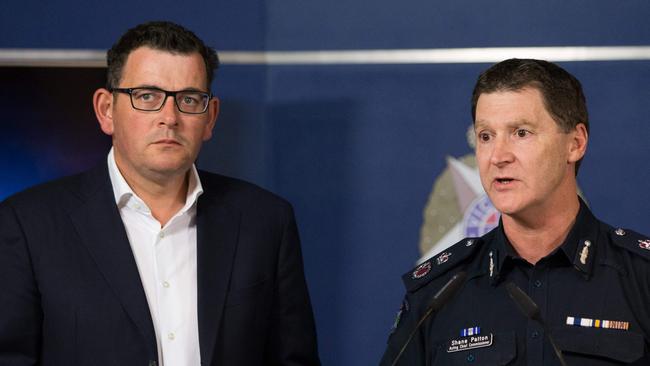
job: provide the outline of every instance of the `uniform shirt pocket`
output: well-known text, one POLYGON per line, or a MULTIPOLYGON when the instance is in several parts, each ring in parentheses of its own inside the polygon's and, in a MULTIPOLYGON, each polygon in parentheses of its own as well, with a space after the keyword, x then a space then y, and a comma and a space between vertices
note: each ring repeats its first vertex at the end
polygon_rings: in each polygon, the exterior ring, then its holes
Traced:
POLYGON ((605 358, 614 361, 626 363, 631 363, 640 360, 644 354, 644 339, 643 335, 630 331, 611 329, 580 327, 570 327, 569 326, 555 328, 551 330, 553 336, 559 348, 567 355, 598 359, 605 358))

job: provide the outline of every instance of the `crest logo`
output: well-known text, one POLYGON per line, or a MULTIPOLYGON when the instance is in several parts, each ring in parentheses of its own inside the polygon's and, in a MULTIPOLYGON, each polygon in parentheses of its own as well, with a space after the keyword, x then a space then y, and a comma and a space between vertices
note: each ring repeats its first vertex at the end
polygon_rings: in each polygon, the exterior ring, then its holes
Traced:
POLYGON ((498 225, 500 214, 492 204, 486 194, 479 196, 467 207, 463 220, 463 233, 465 237, 480 237, 487 233, 498 225))
POLYGON ((487 196, 481 184, 479 175, 473 155, 467 155, 460 158, 447 157, 447 168, 436 180, 424 213, 424 221, 421 231, 420 245, 421 261, 441 253, 447 248, 466 237, 480 237, 498 226, 500 215, 487 196))

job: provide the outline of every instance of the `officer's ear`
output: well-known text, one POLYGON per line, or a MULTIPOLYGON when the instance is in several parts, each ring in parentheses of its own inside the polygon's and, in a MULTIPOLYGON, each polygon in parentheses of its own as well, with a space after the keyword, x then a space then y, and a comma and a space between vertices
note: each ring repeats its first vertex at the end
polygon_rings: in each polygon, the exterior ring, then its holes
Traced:
POLYGON ((575 126, 574 130, 569 132, 568 152, 567 163, 575 163, 581 159, 582 159, 586 152, 588 141, 588 134, 586 126, 584 123, 579 123, 575 126))

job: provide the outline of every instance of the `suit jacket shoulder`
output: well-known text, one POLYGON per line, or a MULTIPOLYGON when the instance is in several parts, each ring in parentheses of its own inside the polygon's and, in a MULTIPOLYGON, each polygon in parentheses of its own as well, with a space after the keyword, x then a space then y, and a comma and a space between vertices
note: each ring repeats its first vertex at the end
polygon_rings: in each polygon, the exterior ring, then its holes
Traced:
POLYGON ((221 201, 227 205, 240 211, 248 211, 253 210, 257 211, 276 210, 292 210, 291 204, 285 199, 255 184, 243 180, 201 170, 199 170, 199 176, 204 189, 204 194, 212 199, 221 201))
POLYGON ((36 185, 14 194, 5 199, 2 203, 25 209, 32 209, 36 208, 40 211, 56 210, 63 208, 70 208, 70 206, 83 201, 101 190, 107 188, 110 190, 104 193, 111 193, 112 191, 106 165, 102 164, 88 171, 64 177, 36 185))

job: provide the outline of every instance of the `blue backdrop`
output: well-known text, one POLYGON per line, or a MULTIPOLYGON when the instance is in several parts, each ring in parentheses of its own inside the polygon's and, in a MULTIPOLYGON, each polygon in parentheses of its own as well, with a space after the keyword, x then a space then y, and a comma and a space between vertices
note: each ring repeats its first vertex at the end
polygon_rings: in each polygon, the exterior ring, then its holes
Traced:
MULTIPOLYGON (((222 113, 213 139, 205 146, 198 163, 202 168, 247 179, 287 197, 295 206, 303 243, 306 270, 318 327, 321 357, 325 366, 377 364, 403 292, 399 276, 411 268, 420 255, 418 247, 425 206, 434 184, 447 166, 445 158, 472 154, 464 135, 471 122, 469 99, 476 77, 489 64, 367 65, 224 65, 219 71, 213 88, 222 101, 222 113)), ((650 3, 644 0, 619 2, 599 1, 418 1, 400 2, 378 0, 371 6, 359 0, 340 2, 297 1, 179 2, 169 0, 132 2, 69 1, 62 3, 30 0, 0 4, 0 48, 41 48, 106 49, 127 28, 145 20, 170 19, 186 25, 219 50, 275 51, 534 46, 650 45, 650 29, 647 25, 650 3)), ((0 137, 0 198, 32 184, 90 167, 105 157, 110 141, 100 133, 90 107, 92 91, 103 84, 103 69, 0 68, 3 132, 0 137)), ((649 99, 650 61, 568 62, 561 64, 582 81, 588 100, 592 127, 588 152, 578 181, 596 215, 607 222, 650 234, 650 147, 649 99)))

